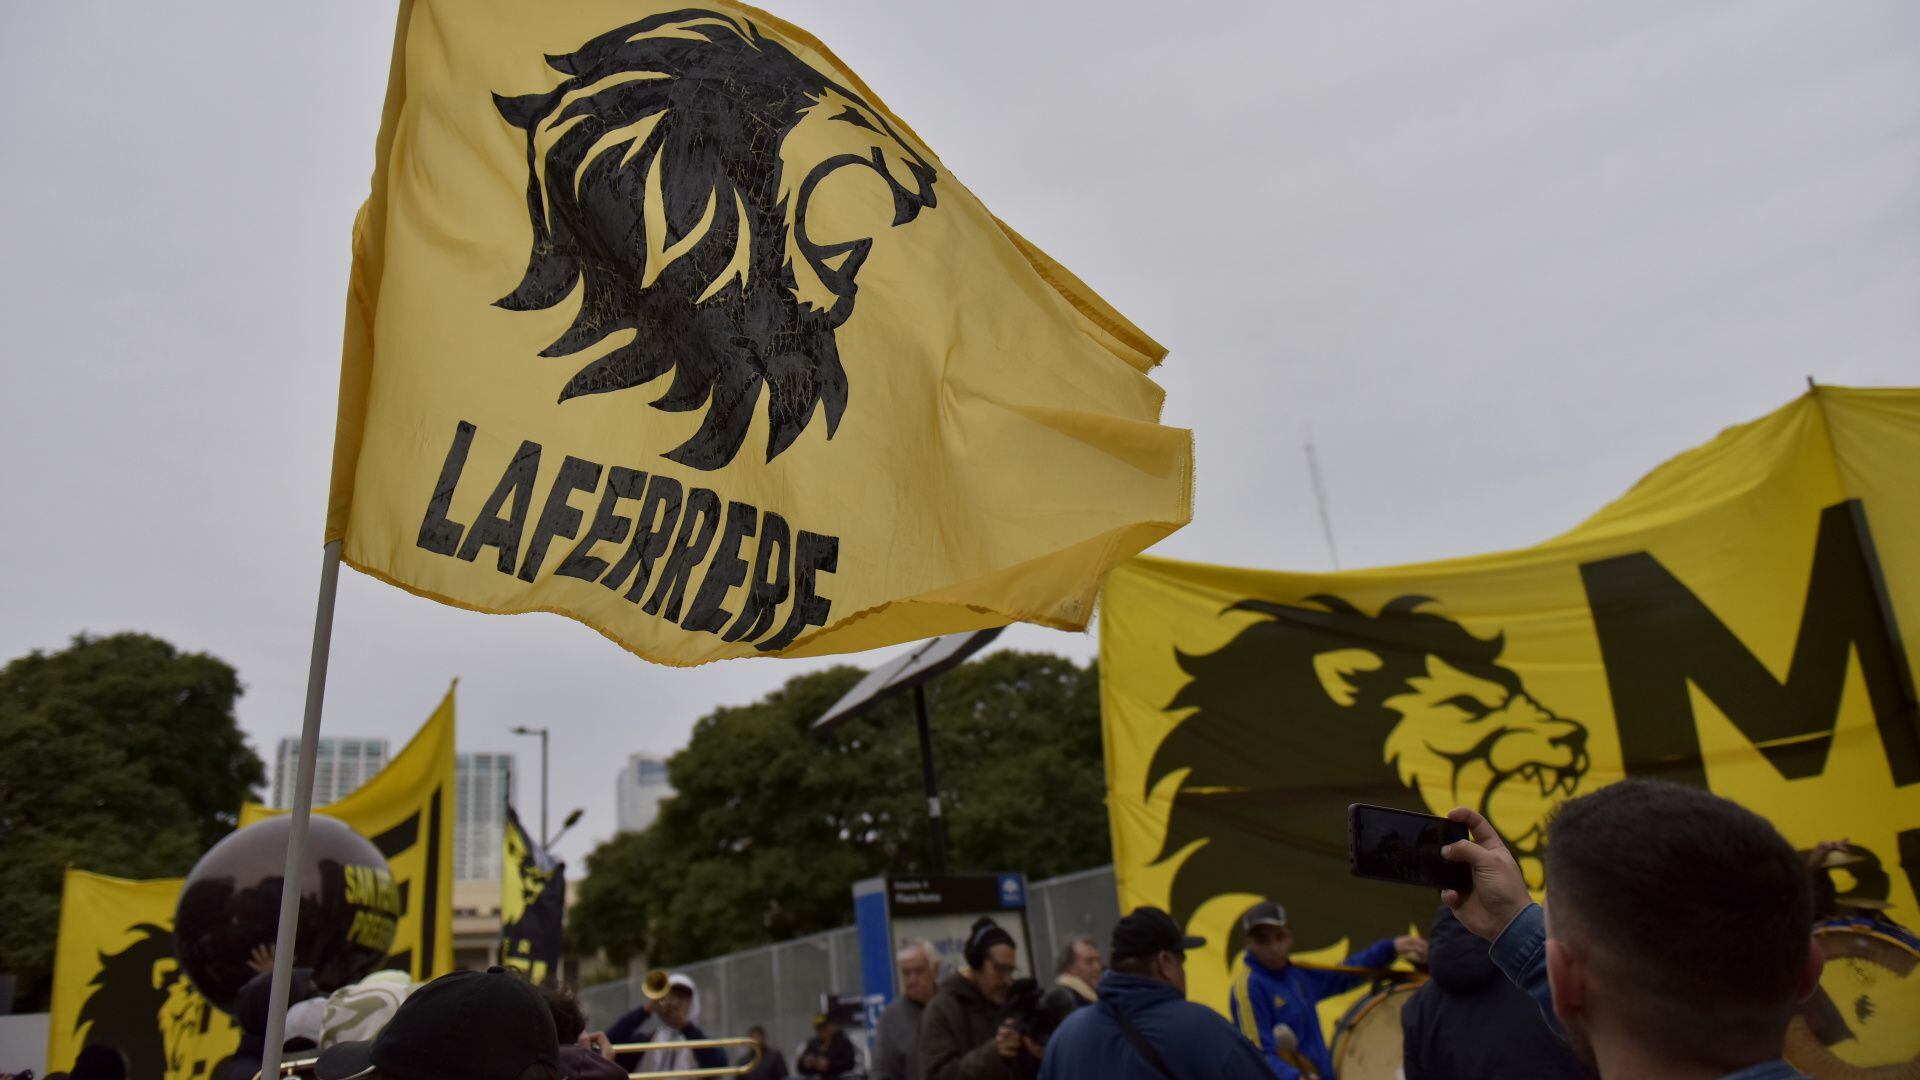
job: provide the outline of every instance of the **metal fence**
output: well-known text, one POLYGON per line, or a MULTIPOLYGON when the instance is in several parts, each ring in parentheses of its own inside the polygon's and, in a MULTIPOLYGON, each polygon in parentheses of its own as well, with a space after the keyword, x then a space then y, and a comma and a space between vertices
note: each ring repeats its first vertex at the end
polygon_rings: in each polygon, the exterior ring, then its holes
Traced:
MULTIPOLYGON (((699 990, 699 1025, 709 1036, 742 1034, 755 1023, 766 1029, 770 1045, 787 1054, 791 1067, 794 1050, 811 1035, 810 1024, 824 993, 859 993, 863 989, 856 928, 847 927, 675 967, 694 981, 699 990)), ((1027 916, 1035 956, 1022 958, 1021 967, 1049 980, 1060 949, 1073 937, 1089 933, 1104 947, 1109 932, 1119 917, 1114 871, 1110 865, 1030 884, 1027 916)), ((642 1000, 639 976, 582 989, 578 994, 591 1027, 605 1027, 642 1000)))

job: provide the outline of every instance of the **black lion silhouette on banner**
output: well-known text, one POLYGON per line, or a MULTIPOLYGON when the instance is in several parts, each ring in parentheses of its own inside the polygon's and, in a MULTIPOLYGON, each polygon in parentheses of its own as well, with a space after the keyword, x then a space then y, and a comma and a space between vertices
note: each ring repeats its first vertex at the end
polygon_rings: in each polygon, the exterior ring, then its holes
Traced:
POLYGON ((99 953, 101 967, 89 984, 91 988, 76 1017, 76 1031, 84 1029, 86 1043, 102 1043, 119 1049, 128 1059, 131 1077, 167 1078, 206 1074, 212 1062, 191 1058, 187 1045, 194 1036, 206 1032, 213 1008, 195 990, 175 958, 173 931, 150 923, 139 923, 128 929, 140 936, 118 953, 99 953))
POLYGON ((1343 934, 1402 932, 1410 921, 1424 924, 1434 908, 1431 893, 1351 879, 1346 865, 1347 805, 1364 802, 1441 815, 1456 805, 1474 805, 1492 821, 1536 881, 1546 811, 1572 794, 1588 768, 1585 726, 1556 715, 1529 696, 1517 674, 1499 662, 1504 638, 1481 639, 1450 618, 1419 610, 1429 599, 1402 596, 1371 616, 1338 597, 1322 595, 1292 605, 1247 599, 1226 610, 1265 615, 1209 655, 1175 653, 1190 678, 1166 710, 1194 710, 1160 743, 1148 768, 1147 790, 1183 768, 1157 863, 1184 856, 1171 887, 1172 914, 1184 924, 1207 899, 1234 892, 1273 897, 1287 906, 1306 949, 1329 943, 1343 934))
POLYGON ((553 308, 581 287, 581 308, 571 327, 539 355, 558 358, 616 341, 565 383, 558 400, 637 387, 672 370, 673 382, 652 406, 670 413, 708 409, 696 433, 664 456, 692 468, 720 469, 737 455, 765 385, 769 393, 767 461, 786 450, 823 406, 830 439, 847 405, 848 386, 834 334, 853 312, 857 275, 874 241, 869 237, 817 239, 808 230, 809 204, 823 180, 842 168, 864 167, 879 175, 892 194, 892 226, 904 225, 934 203, 935 170, 872 103, 809 65, 744 18, 715 11, 687 9, 649 17, 599 36, 547 63, 568 78, 547 92, 493 99, 503 118, 526 133, 533 249, 522 283, 496 305, 515 311, 553 308))

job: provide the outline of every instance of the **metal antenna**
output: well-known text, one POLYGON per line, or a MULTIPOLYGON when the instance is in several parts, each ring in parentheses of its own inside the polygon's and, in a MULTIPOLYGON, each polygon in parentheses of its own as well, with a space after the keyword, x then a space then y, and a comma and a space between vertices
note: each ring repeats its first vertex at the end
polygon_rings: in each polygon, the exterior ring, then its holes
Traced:
POLYGON ((1310 427, 1304 448, 1309 472, 1324 535, 1333 567, 1337 572, 1341 567, 1329 512, 1327 499, 1310 427))

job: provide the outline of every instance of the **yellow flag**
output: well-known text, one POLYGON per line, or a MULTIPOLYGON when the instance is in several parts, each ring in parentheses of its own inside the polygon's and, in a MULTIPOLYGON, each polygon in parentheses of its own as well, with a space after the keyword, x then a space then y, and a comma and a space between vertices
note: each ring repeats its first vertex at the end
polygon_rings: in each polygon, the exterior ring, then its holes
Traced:
MULTIPOLYGON (((386 967, 409 971, 417 981, 426 981, 453 970, 452 917, 453 848, 455 801, 455 693, 452 689, 407 745, 380 772, 355 791, 331 805, 314 808, 314 813, 337 819, 371 841, 387 859, 401 899, 402 910, 386 967)), ((240 825, 244 827, 286 811, 248 802, 241 811, 240 825)))
POLYGON ((125 1052, 133 1075, 144 1080, 190 1080, 208 1075, 217 1063, 237 1049, 240 1033, 232 1020, 200 996, 175 958, 173 936, 174 910, 185 879, 127 880, 69 868, 65 874, 56 947, 47 1057, 50 1070, 66 1070, 86 1043, 102 1042, 125 1052))
POLYGON ((1920 738, 1912 676, 1920 643, 1920 391, 1821 389, 1668 462, 1574 531, 1531 549, 1404 567, 1311 576, 1139 559, 1112 574, 1103 593, 1101 672, 1113 843, 1122 905, 1159 904, 1211 943, 1187 968, 1194 998, 1224 1009, 1238 915, 1262 896, 1282 902, 1302 948, 1358 945, 1429 922, 1436 904, 1431 892, 1351 878, 1346 863, 1346 804, 1366 801, 1437 814, 1464 803, 1484 811, 1538 885, 1543 820, 1557 803, 1631 774, 1701 784, 1770 818, 1797 847, 1848 837, 1869 856, 1841 877, 1840 890, 1856 899, 1891 901, 1895 917, 1912 923, 1920 864, 1920 738))
POLYGON ((840 653, 1019 620, 1072 629, 1086 626, 1103 573, 1190 519, 1191 433, 1158 424, 1163 393, 1146 374, 1165 351, 1061 267, 1002 224, 857 76, 803 30, 729 0, 538 3, 531 0, 403 1, 371 196, 357 221, 327 538, 342 539, 348 564, 421 595, 494 614, 549 610, 580 620, 649 660, 684 666, 732 656, 840 653))

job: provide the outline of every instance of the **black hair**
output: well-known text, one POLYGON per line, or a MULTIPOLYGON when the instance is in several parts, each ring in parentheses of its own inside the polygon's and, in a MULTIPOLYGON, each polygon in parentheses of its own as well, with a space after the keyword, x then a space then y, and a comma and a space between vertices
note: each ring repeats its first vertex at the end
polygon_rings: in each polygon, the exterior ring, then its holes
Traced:
POLYGON ((125 1080, 129 1075, 127 1058, 116 1048, 100 1043, 90 1043, 82 1048, 67 1075, 75 1080, 125 1080))
POLYGON ((695 996, 693 988, 681 983, 671 983, 667 989, 664 998, 682 1001, 691 1002, 695 996))
POLYGON ((983 916, 972 924, 963 954, 969 968, 976 970, 982 969, 989 950, 998 945, 1015 946, 1011 934, 988 917, 983 916))
POLYGON ((1061 987, 1058 993, 1050 992, 1032 978, 1020 978, 1010 985, 1002 1012, 1002 1020, 1037 1043, 1044 1044, 1076 1006, 1070 992, 1061 987))
POLYGON ((1723 1069, 1777 1055, 1809 955, 1812 924, 1812 891, 1804 863, 1770 822, 1728 800, 1697 788, 1659 781, 1628 779, 1562 804, 1549 826, 1544 868, 1554 935, 1585 948, 1594 959, 1597 976, 1647 1039, 1674 1057, 1723 1069))
POLYGON ((750 1026, 747 1030, 748 1036, 758 1034, 764 1037, 766 1033, 762 1025, 756 1024, 750 1026))
POLYGON ((571 989, 563 985, 553 985, 539 984, 537 988, 552 1016, 559 1045, 572 1045, 585 1030, 586 1022, 583 1010, 571 989))

